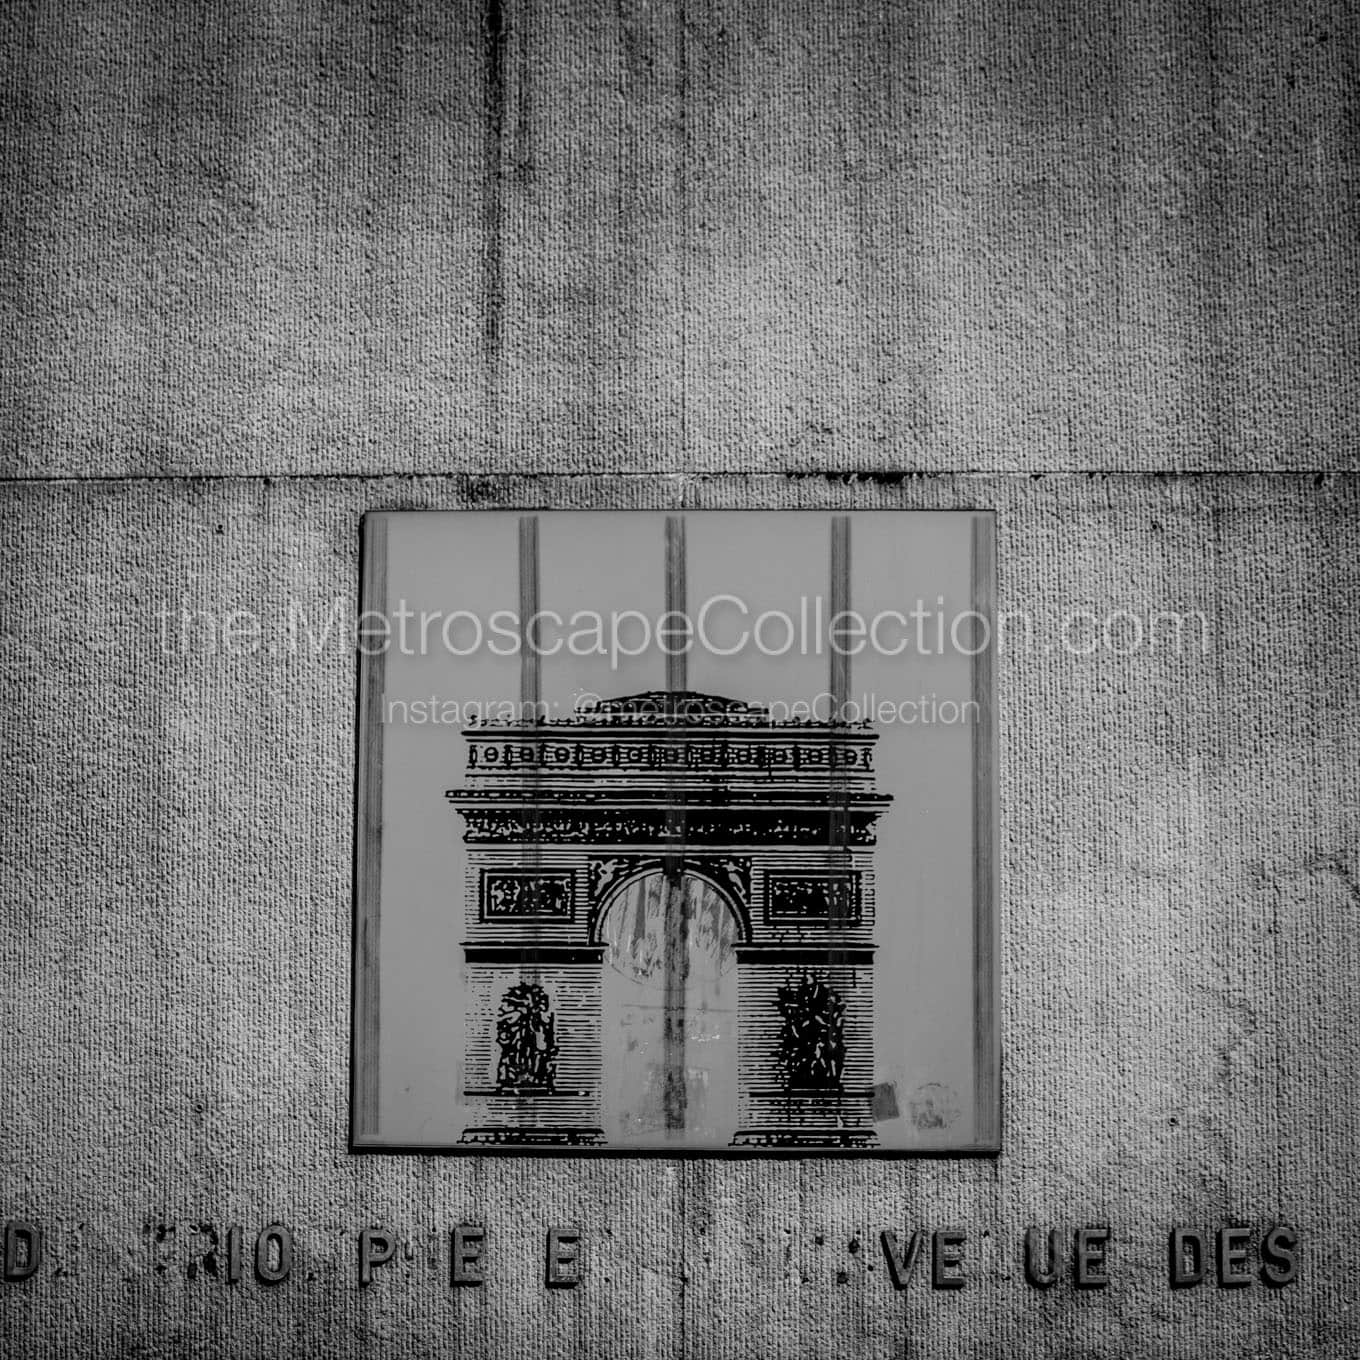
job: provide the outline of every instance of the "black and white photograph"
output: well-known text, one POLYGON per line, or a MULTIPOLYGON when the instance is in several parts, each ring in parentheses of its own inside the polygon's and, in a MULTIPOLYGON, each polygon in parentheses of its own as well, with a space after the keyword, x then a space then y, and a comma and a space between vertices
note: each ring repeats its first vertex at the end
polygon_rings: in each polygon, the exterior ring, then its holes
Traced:
POLYGON ((1360 1346, 1360 202, 1360 28, 1353 3, 1296 0, 10 0, 0 5, 0 1029, 0 1360, 503 1360, 1353 1360, 1360 1346))

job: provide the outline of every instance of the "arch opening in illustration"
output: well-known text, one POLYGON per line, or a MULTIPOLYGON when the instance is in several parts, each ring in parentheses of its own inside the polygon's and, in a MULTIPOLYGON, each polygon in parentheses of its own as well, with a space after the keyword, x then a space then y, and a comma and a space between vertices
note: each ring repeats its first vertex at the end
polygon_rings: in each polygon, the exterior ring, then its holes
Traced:
POLYGON ((596 931, 605 952, 601 996, 603 1031, 610 1056, 604 1071, 603 1114, 606 1136, 624 1143, 653 1143, 659 1138, 701 1135, 726 1142, 738 1126, 737 946, 743 936, 739 912, 727 895, 705 876, 657 868, 623 881, 603 906, 596 931))

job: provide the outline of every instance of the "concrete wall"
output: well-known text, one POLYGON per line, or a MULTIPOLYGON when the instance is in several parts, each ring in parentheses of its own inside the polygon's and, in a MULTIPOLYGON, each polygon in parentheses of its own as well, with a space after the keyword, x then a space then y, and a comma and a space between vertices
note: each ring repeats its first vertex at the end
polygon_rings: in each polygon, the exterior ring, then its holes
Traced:
POLYGON ((0 1286, 0 1347, 8 1355, 1340 1356, 1360 1348, 1354 1238, 1360 1058, 1360 748, 1354 25, 1342 5, 594 5, 513 1, 498 6, 17 4, 4 9, 0 493, 4 929, 0 941, 0 1216, 43 1224, 47 1259, 32 1280, 0 1286), (1000 605, 1052 621, 1071 609, 1202 612, 1210 644, 1115 654, 1013 649, 1002 659, 1004 1152, 996 1161, 581 1161, 352 1157, 346 1151, 355 667, 345 651, 165 654, 157 609, 252 610, 281 639, 288 603, 355 596, 359 515, 376 506, 991 506, 999 512, 1000 605), (1282 1290, 1167 1289, 1165 1230, 1226 1222, 1299 1230, 1299 1280, 1282 1290), (1112 1284, 1100 1291, 1030 1290, 1019 1265, 1025 1226, 1113 1226, 1112 1284), (877 1233, 952 1222, 968 1227, 968 1288, 892 1290, 877 1233), (294 1228, 299 1260, 286 1284, 227 1286, 208 1231, 277 1220, 294 1228), (448 1289, 446 1229, 462 1218, 488 1224, 492 1279, 480 1290, 448 1289), (584 1231, 588 1274, 574 1291, 541 1287, 542 1234, 555 1222, 584 1231), (356 1287, 356 1233, 372 1223, 393 1228, 404 1250, 370 1289, 356 1287))

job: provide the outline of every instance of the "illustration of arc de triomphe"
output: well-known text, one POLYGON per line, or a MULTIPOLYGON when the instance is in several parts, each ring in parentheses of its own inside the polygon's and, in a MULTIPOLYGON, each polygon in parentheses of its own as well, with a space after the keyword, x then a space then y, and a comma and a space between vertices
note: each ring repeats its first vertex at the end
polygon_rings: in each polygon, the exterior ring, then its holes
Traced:
POLYGON ((872 1118, 874 903, 873 854, 877 821, 892 799, 874 789, 871 728, 813 721, 773 722, 761 706, 690 692, 661 691, 601 701, 564 719, 519 726, 466 729, 466 779, 445 795, 461 817, 468 858, 464 892, 465 1040, 462 1097, 475 1113, 464 1144, 586 1146, 606 1141, 607 1080, 625 1045, 604 984, 612 953, 627 945, 630 961, 654 956, 659 1012, 655 1058, 664 1128, 684 1129, 687 1081, 726 1046, 734 1072, 735 1108, 709 1117, 732 1147, 866 1147, 875 1141, 872 1118), (695 968, 735 977, 735 1000, 702 1047, 686 1038, 684 1007, 695 968), (634 900, 638 932, 648 911, 658 937, 647 945, 621 940, 616 906, 634 900))

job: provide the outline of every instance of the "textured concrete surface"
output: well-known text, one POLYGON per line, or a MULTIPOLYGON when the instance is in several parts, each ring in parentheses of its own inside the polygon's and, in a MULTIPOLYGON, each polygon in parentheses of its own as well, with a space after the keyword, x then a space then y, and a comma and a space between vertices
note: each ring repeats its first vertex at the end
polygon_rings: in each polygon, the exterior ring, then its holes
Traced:
POLYGON ((46 1263, 28 1282, 0 1285, 0 1347, 6 1356, 131 1355, 1344 1356, 1360 1348, 1355 1256, 1360 872, 1360 567, 1357 563, 1354 27, 1340 6, 813 7, 809 5, 169 6, 6 6, 0 290, 0 679, 11 719, 0 759, 5 926, 0 941, 0 1214, 46 1227, 46 1263), (1004 1151, 996 1161, 678 1162, 356 1158, 346 1152, 355 668, 348 652, 164 653, 157 609, 250 610, 283 642, 288 605, 356 597, 359 516, 371 507, 492 505, 990 506, 998 511, 1001 608, 1032 611, 1037 645, 1002 660, 1004 1151), (1300 1279, 1283 1290, 1167 1289, 1164 1232, 1228 1222, 1299 1229, 1300 1279), (1211 646, 1079 656, 1054 645, 1056 620, 1074 609, 1203 612, 1211 646), (1029 1290, 1019 1264, 1024 1227, 1113 1226, 1112 1284, 1102 1291, 1029 1290), (876 1234, 949 1223, 968 1228, 969 1287, 892 1291, 876 1234), (208 1232, 278 1220, 295 1230, 298 1262, 287 1284, 227 1286, 208 1232), (488 1225, 492 1279, 478 1291, 448 1288, 446 1230, 461 1219, 488 1225), (542 1236, 554 1222, 583 1229, 587 1276, 574 1291, 541 1287, 542 1236), (400 1237, 398 1260, 367 1290, 356 1285, 357 1232, 380 1223, 400 1237))
POLYGON ((1345 3, 876 4, 490 1, 486 3, 84 4, 8 4, 0 20, 7 69, 0 248, 6 292, 0 460, 14 472, 284 472, 831 468, 1116 469, 1346 467, 1360 396, 1353 115, 1356 29, 1345 3))
POLYGON ((0 1287, 0 1321, 18 1354, 264 1354, 284 1347, 355 1356, 380 1342, 395 1354, 822 1355, 930 1354, 1339 1356, 1356 1345, 1355 1182, 1360 779, 1355 479, 929 478, 890 487, 765 479, 689 483, 686 504, 988 506, 1000 512, 1000 607, 1032 612, 1037 645, 1002 660, 1004 1152, 997 1161, 737 1163, 389 1158, 345 1153, 354 667, 343 645, 295 656, 285 641, 290 598, 316 616, 356 589, 358 515, 372 506, 680 504, 667 485, 639 479, 245 481, 14 485, 3 500, 5 687, 13 717, 3 757, 7 930, 2 1022, 3 1212, 49 1225, 49 1265, 27 1284, 0 1287), (1166 1228, 1290 1222, 1303 1237, 1299 1282, 1284 1290, 1169 1292, 1163 1277, 1166 1228), (1202 611, 1211 647, 1083 657, 1043 650, 1053 619, 1074 608, 1202 611), (1024 1227, 1108 1222, 1118 1234, 1113 1284, 1096 1294, 1030 1292, 1019 1270, 1024 1227), (972 1284, 959 1294, 891 1290, 876 1239, 881 1229, 957 1222, 970 1228, 972 1284), (297 1278, 271 1290, 188 1271, 209 1247, 197 1224, 261 1226, 278 1218, 298 1234, 297 1278), (163 654, 155 610, 182 600, 220 619, 239 607, 261 615, 273 653, 203 656, 203 629, 185 656, 163 654), (498 1275, 479 1292, 448 1289, 446 1228, 465 1218, 489 1224, 498 1275), (538 1281, 543 1232, 555 1222, 585 1231, 589 1274, 579 1290, 548 1293, 538 1281), (356 1232, 369 1223, 393 1227, 412 1253, 365 1292, 355 1284, 356 1232))

